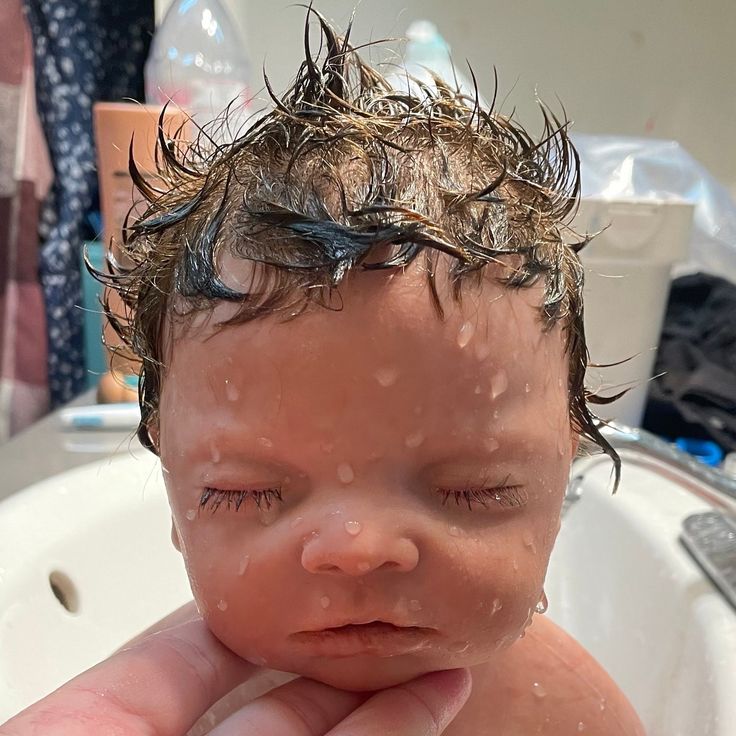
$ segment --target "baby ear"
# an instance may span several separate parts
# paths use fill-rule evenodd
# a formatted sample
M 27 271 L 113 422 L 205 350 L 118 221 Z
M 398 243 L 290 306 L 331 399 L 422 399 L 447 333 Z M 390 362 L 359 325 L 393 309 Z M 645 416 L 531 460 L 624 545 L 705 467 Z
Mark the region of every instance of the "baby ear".
M 181 541 L 177 530 L 172 516 L 171 535 L 171 540 L 174 547 L 177 551 L 181 553 Z
M 147 424 L 146 428 L 150 441 L 155 449 L 156 454 L 159 455 L 160 453 L 160 431 L 157 419 L 151 419 Z
M 578 450 L 580 439 L 580 435 L 573 428 L 571 431 L 571 461 L 575 459 Z

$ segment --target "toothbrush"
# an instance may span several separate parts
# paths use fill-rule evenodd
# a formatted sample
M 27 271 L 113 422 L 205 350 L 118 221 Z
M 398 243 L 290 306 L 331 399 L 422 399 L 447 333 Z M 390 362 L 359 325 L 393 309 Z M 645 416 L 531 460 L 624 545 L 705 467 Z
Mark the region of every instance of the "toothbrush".
M 105 429 L 124 430 L 133 429 L 138 426 L 141 416 L 138 404 L 133 402 L 127 402 L 65 408 L 60 411 L 60 419 L 62 427 L 72 429 Z

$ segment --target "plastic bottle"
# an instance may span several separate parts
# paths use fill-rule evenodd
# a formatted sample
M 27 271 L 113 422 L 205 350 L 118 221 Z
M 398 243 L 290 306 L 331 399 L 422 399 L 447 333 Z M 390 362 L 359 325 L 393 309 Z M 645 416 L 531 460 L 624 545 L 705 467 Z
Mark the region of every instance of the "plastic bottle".
M 150 104 L 162 105 L 171 100 L 192 116 L 193 120 L 201 126 L 214 119 L 232 102 L 228 124 L 233 135 L 245 118 L 248 100 L 249 62 L 234 22 L 219 0 L 173 0 L 154 37 L 145 67 L 145 81 L 146 101 Z M 231 136 L 224 127 L 217 126 L 209 132 L 224 140 Z
M 426 20 L 418 20 L 411 23 L 406 32 L 407 42 L 404 58 L 403 67 L 410 76 L 431 87 L 435 86 L 432 75 L 432 71 L 452 88 L 457 88 L 473 101 L 476 93 L 472 82 L 458 66 L 453 66 L 449 45 L 439 32 L 436 25 Z M 395 88 L 409 91 L 420 98 L 424 96 L 416 82 L 400 70 L 387 76 Z M 481 95 L 480 100 L 481 107 L 488 107 Z

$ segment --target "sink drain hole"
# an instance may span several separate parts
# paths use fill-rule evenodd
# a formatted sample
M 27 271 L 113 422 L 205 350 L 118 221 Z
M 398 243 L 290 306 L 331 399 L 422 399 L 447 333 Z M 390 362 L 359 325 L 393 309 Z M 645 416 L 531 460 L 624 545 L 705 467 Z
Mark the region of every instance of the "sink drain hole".
M 69 577 L 61 571 L 53 571 L 49 576 L 49 584 L 54 595 L 63 607 L 71 613 L 77 613 L 79 605 L 79 597 L 76 588 Z

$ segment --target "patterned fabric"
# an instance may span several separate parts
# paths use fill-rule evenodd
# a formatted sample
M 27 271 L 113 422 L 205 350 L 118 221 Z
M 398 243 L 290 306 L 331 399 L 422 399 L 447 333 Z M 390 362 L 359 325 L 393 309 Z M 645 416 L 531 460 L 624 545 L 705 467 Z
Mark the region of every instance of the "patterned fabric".
M 46 325 L 41 287 L 38 278 L 38 221 L 39 203 L 45 197 L 51 182 L 51 170 L 47 150 L 36 111 L 31 37 L 19 0 L 0 0 L 0 27 L 3 37 L 0 47 L 0 442 L 31 423 L 46 411 L 48 403 L 46 347 Z
M 80 253 L 85 235 L 85 218 L 90 209 L 97 207 L 97 182 L 92 124 L 92 103 L 99 100 L 119 101 L 124 98 L 143 99 L 143 68 L 154 27 L 153 0 L 24 0 L 34 39 L 36 82 L 39 112 L 50 151 L 56 179 L 42 212 L 41 234 L 45 241 L 41 249 L 40 272 L 45 300 L 48 325 L 48 365 L 51 406 L 68 401 L 85 388 L 83 341 L 83 313 L 77 305 L 81 305 Z

